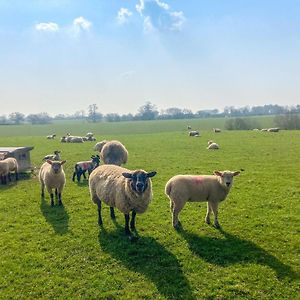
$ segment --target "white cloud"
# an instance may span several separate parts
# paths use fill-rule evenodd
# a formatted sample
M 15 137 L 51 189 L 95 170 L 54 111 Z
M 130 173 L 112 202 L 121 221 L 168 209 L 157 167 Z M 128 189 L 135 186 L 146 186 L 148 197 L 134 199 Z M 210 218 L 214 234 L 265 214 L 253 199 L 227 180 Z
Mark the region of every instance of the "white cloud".
M 91 28 L 92 23 L 86 19 L 81 16 L 73 20 L 73 26 L 78 29 L 89 30 L 90 26 Z
M 137 12 L 139 12 L 142 16 L 143 11 L 145 8 L 145 4 L 144 0 L 139 0 L 139 2 L 140 3 L 136 4 L 136 8 Z
M 132 16 L 132 12 L 126 8 L 120 8 L 119 12 L 118 10 L 118 14 L 117 18 L 119 23 L 122 24 L 126 23 L 131 16 Z
M 172 25 L 172 29 L 180 31 L 181 30 L 186 19 L 182 11 L 173 11 L 175 12 L 170 12 L 170 16 L 172 17 L 173 21 Z
M 155 29 L 152 23 L 150 16 L 146 16 L 144 19 L 144 25 L 143 23 L 144 28 L 144 32 L 147 33 L 151 33 L 155 31 Z
M 163 8 L 165 10 L 169 10 L 170 8 L 170 6 L 166 3 L 162 2 L 159 0 L 155 0 L 155 1 L 159 7 Z
M 40 31 L 44 31 L 55 32 L 59 30 L 59 28 L 58 24 L 51 22 L 47 22 L 49 23 L 40 23 L 36 24 L 35 29 L 36 27 L 36 30 Z

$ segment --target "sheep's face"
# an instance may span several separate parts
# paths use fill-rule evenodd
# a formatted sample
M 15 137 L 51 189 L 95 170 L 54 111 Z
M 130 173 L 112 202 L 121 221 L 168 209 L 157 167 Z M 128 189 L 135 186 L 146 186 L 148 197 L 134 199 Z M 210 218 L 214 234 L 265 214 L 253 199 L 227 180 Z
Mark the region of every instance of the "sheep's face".
M 138 170 L 131 173 L 122 173 L 122 175 L 130 180 L 131 188 L 136 192 L 141 194 L 142 193 L 148 188 L 149 183 L 149 179 L 150 177 L 154 177 L 156 174 L 156 172 L 155 171 L 147 173 L 143 171 L 139 170 Z
M 218 171 L 214 171 L 214 174 L 218 176 L 219 176 L 221 184 L 227 187 L 227 188 L 231 188 L 233 181 L 233 177 L 238 175 L 241 173 L 238 171 L 234 172 L 230 171 L 224 171 L 222 172 Z
M 100 162 L 100 158 L 99 155 L 92 155 L 91 157 L 93 166 L 95 167 L 99 166 Z
M 47 164 L 48 162 L 51 166 L 52 171 L 56 174 L 60 173 L 62 168 L 62 165 L 67 161 L 55 161 L 47 160 Z

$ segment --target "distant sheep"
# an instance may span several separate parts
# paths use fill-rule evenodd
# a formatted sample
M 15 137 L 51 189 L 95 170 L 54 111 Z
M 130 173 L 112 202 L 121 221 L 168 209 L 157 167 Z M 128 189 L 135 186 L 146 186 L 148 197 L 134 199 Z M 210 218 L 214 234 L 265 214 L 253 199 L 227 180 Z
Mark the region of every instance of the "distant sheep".
M 144 213 L 147 209 L 149 204 L 152 199 L 152 184 L 150 178 L 156 175 L 155 171 L 148 173 L 143 170 L 137 170 L 133 171 L 114 165 L 102 165 L 95 169 L 91 174 L 89 178 L 89 187 L 92 201 L 98 206 L 98 224 L 102 226 L 101 205 L 101 201 L 105 202 L 106 204 L 110 206 L 110 215 L 112 219 L 115 219 L 114 206 L 125 215 L 125 234 L 132 238 L 132 234 L 130 230 L 135 230 L 135 221 L 136 213 Z M 130 224 L 130 228 L 129 230 L 130 211 L 132 214 Z
M 86 179 L 86 175 L 85 174 L 87 170 L 89 175 L 90 175 L 93 170 L 97 167 L 98 167 L 100 163 L 100 159 L 99 155 L 93 155 L 92 154 L 91 159 L 92 160 L 86 161 L 77 162 L 74 167 L 74 171 L 73 175 L 72 180 L 75 181 L 75 177 L 77 177 L 77 181 L 80 182 L 81 175 L 83 175 L 84 179 Z
M 218 219 L 218 206 L 221 201 L 225 200 L 229 192 L 233 182 L 233 177 L 239 175 L 239 171 L 234 172 L 230 171 L 215 171 L 213 175 L 177 175 L 171 178 L 167 183 L 165 187 L 165 194 L 169 197 L 172 216 L 172 222 L 174 229 L 181 225 L 178 216 L 186 202 L 207 202 L 207 212 L 205 220 L 207 224 L 210 224 L 210 213 L 213 212 L 214 216 L 214 226 L 219 229 L 220 225 Z
M 60 143 L 61 142 L 62 143 L 66 143 L 66 136 L 65 136 L 61 137 Z
M 189 124 L 187 127 L 188 130 L 191 130 L 192 128 Z
M 44 193 L 45 187 L 50 195 L 51 202 L 51 206 L 54 206 L 54 195 L 52 190 L 55 189 L 55 193 L 58 201 L 58 205 L 62 205 L 62 203 L 61 194 L 64 188 L 66 180 L 64 171 L 62 165 L 67 161 L 55 161 L 47 160 L 41 167 L 39 173 L 39 178 L 41 185 L 41 196 L 44 197 Z
M 213 131 L 216 133 L 220 133 L 221 131 L 221 129 L 217 128 L 213 128 Z
M 53 135 L 49 135 L 45 138 L 50 139 L 54 139 L 56 136 L 56 134 L 51 134 Z
M 269 127 L 268 132 L 279 132 L 280 129 L 278 128 L 270 128 Z
M 57 161 L 61 160 L 61 156 L 60 155 L 61 151 L 57 150 L 55 150 L 53 154 L 49 154 L 45 156 L 44 156 L 43 160 L 48 160 Z
M 0 172 L 1 182 L 2 184 L 6 184 L 7 182 L 7 178 L 10 182 L 11 180 L 10 172 L 15 172 L 15 176 L 16 182 L 18 179 L 18 174 L 19 168 L 17 160 L 14 158 L 9 157 L 0 161 Z
M 260 130 L 263 132 L 267 132 L 268 130 L 268 128 L 264 128 Z
M 219 149 L 220 148 L 219 145 L 211 140 L 209 140 L 208 143 L 207 149 Z
M 199 137 L 200 136 L 199 131 L 189 131 L 189 136 L 195 137 Z
M 100 152 L 100 156 L 101 162 L 102 160 L 104 164 L 112 164 L 120 166 L 121 165 L 126 163 L 128 159 L 128 152 L 124 145 L 120 142 L 116 140 L 108 141 L 103 140 L 105 141 L 100 142 L 95 145 L 94 149 Z
M 71 143 L 82 143 L 84 142 L 82 137 L 78 136 L 69 136 L 66 138 L 66 142 Z
M 94 134 L 92 132 L 88 132 L 86 135 L 87 138 L 89 138 L 93 137 Z

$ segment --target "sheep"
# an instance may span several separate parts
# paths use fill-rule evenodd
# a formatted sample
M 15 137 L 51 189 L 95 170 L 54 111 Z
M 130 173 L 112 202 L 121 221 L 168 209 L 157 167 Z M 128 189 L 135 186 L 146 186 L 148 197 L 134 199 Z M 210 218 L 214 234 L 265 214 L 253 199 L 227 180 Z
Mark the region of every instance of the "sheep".
M 220 133 L 221 131 L 221 129 L 217 128 L 213 128 L 213 131 L 216 133 Z
M 50 139 L 54 139 L 56 136 L 56 134 L 51 134 L 53 135 L 49 135 L 45 138 Z
M 93 137 L 94 134 L 92 132 L 88 132 L 86 135 L 87 138 L 89 138 Z
M 75 143 L 83 143 L 83 138 L 79 136 L 69 136 L 66 138 L 66 142 Z
M 225 200 L 229 192 L 233 182 L 233 177 L 239 175 L 240 171 L 214 171 L 214 175 L 177 175 L 171 178 L 166 184 L 165 189 L 165 193 L 170 200 L 170 205 L 172 217 L 172 224 L 174 228 L 178 228 L 181 224 L 178 218 L 179 213 L 182 209 L 187 201 L 190 202 L 202 202 L 207 201 L 207 213 L 205 219 L 206 224 L 210 224 L 210 213 L 213 212 L 214 216 L 214 226 L 217 228 L 221 228 L 218 219 L 218 206 L 221 201 Z
M 18 179 L 18 170 L 19 168 L 17 160 L 14 158 L 10 157 L 0 161 L 0 170 L 1 182 L 2 184 L 6 184 L 7 182 L 7 178 L 10 182 L 11 180 L 10 172 L 15 172 L 15 176 L 16 182 Z
M 116 140 L 108 141 L 103 140 L 105 141 L 100 142 L 95 145 L 94 149 L 97 149 L 100 153 L 100 158 L 104 163 L 105 164 L 112 164 L 120 166 L 121 165 L 126 163 L 128 158 L 128 152 L 124 145 L 120 142 Z
M 86 161 L 77 162 L 74 167 L 74 171 L 73 175 L 72 180 L 75 181 L 75 176 L 77 176 L 77 181 L 80 182 L 81 175 L 83 175 L 84 179 L 86 179 L 86 175 L 85 174 L 87 170 L 89 175 L 95 168 L 99 166 L 100 160 L 100 159 L 99 155 L 93 155 L 92 154 L 91 159 L 92 160 Z
M 268 130 L 268 128 L 264 128 L 260 130 L 263 132 L 267 132 Z
M 188 130 L 191 130 L 192 128 L 189 124 L 187 127 Z
M 44 195 L 45 185 L 49 195 L 50 193 L 51 205 L 53 208 L 54 204 L 54 196 L 52 190 L 53 189 L 55 189 L 55 194 L 57 198 L 58 202 L 58 205 L 62 206 L 62 203 L 61 194 L 64 188 L 66 180 L 64 171 L 62 165 L 67 162 L 65 161 L 56 161 L 46 160 L 48 161 L 44 162 L 40 169 L 39 174 L 39 179 L 41 186 L 41 197 L 45 198 L 44 197 L 45 193 Z
M 131 239 L 133 238 L 131 230 L 135 232 L 135 218 L 137 213 L 144 213 L 147 209 L 149 204 L 152 199 L 152 184 L 150 178 L 156 175 L 156 172 L 154 171 L 148 173 L 142 169 L 131 171 L 122 167 L 114 165 L 102 165 L 95 169 L 94 169 L 89 178 L 89 188 L 92 201 L 98 206 L 98 225 L 103 225 L 101 213 L 101 201 L 110 206 L 110 215 L 112 219 L 115 219 L 114 207 L 124 214 L 125 218 L 125 234 Z M 129 228 L 130 212 L 132 212 L 130 224 L 130 229 Z
M 65 136 L 61 137 L 60 143 L 61 142 L 62 143 L 66 143 L 66 136 Z
M 198 137 L 200 136 L 199 131 L 193 130 L 195 131 L 189 131 L 189 136 Z
M 211 140 L 209 140 L 208 143 L 207 149 L 219 149 L 220 148 L 219 145 Z
M 61 160 L 60 154 L 61 152 L 62 151 L 56 150 L 55 149 L 54 154 L 49 154 L 45 156 L 44 156 L 43 160 L 48 160 L 57 161 Z
M 270 128 L 266 131 L 271 132 L 279 132 L 279 128 Z

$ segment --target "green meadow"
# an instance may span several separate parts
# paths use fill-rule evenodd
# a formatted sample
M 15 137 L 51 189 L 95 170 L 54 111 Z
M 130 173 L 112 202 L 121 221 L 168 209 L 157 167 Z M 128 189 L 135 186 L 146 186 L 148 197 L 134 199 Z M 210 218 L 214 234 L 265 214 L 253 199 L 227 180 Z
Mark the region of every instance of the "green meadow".
M 300 187 L 299 180 L 300 158 L 300 131 L 282 131 L 275 133 L 248 131 L 225 131 L 213 134 L 212 127 L 224 128 L 225 119 L 193 120 L 143 121 L 117 123 L 92 123 L 68 121 L 45 125 L 0 126 L 0 146 L 35 146 L 31 153 L 31 163 L 37 168 L 33 174 L 22 177 L 20 181 L 0 186 L 0 299 L 300 299 Z M 124 236 L 124 216 L 118 211 L 115 223 L 111 221 L 108 207 L 103 205 L 103 228 L 99 228 L 97 221 L 97 208 L 90 200 L 87 180 L 78 183 L 71 180 L 74 165 L 77 161 L 88 160 L 93 153 L 94 142 L 79 144 L 60 143 L 59 138 L 69 132 L 78 136 L 90 131 L 94 132 L 97 141 L 105 139 L 119 139 L 127 148 L 130 156 L 126 168 L 133 169 L 141 168 L 147 171 L 157 170 L 157 175 L 152 179 L 154 196 L 147 212 L 137 216 L 136 225 L 140 238 L 135 242 L 131 242 Z M 220 205 L 219 218 L 222 229 L 218 230 L 204 222 L 206 203 L 187 203 L 180 215 L 182 229 L 177 231 L 172 228 L 169 202 L 164 193 L 164 187 L 169 178 L 177 174 L 211 174 L 215 170 L 242 170 L 240 176 L 236 177 L 232 188 L 226 200 Z M 47 192 L 44 201 L 40 195 L 40 187 L 37 175 L 43 157 L 57 149 L 61 151 L 62 158 L 68 160 L 64 166 L 67 182 L 62 195 L 63 207 L 50 207 L 50 198 Z M 205 148 L 210 138 L 220 144 L 221 150 L 209 151 Z M 188 137 L 187 124 L 200 131 L 201 137 Z M 263 117 L 258 119 L 262 127 L 272 127 L 272 117 Z M 47 140 L 45 135 L 57 133 L 56 140 Z

